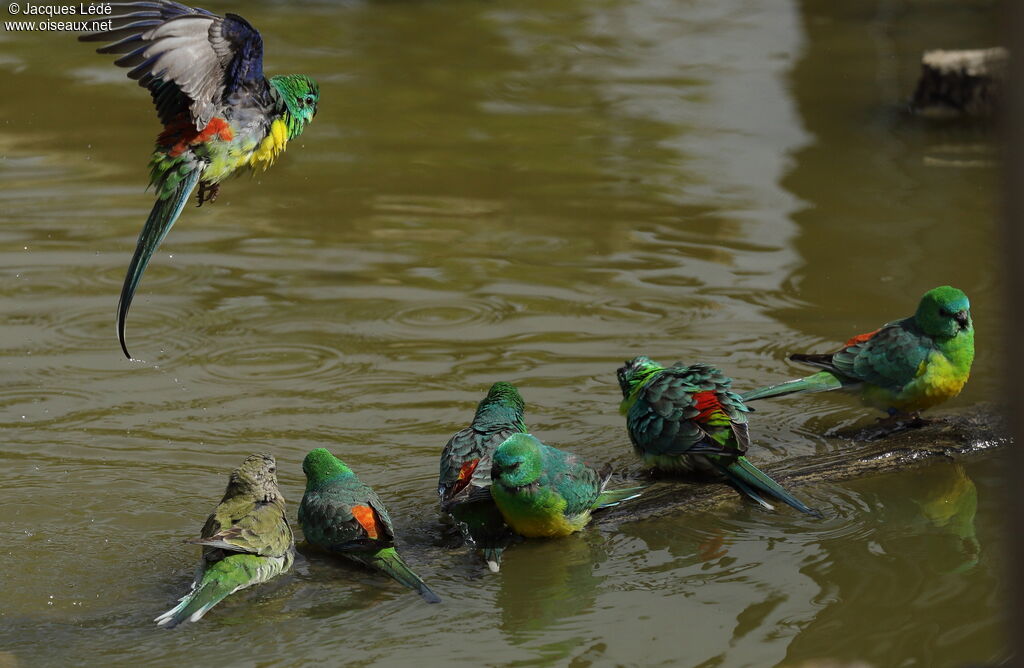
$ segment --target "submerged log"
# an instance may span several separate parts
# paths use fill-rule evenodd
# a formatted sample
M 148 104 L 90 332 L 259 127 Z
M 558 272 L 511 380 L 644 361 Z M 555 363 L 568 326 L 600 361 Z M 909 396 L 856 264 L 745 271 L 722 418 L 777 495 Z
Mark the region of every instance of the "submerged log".
M 799 488 L 804 485 L 822 482 L 835 482 L 916 468 L 930 464 L 941 458 L 957 460 L 979 455 L 1012 444 L 1006 421 L 994 406 L 981 405 L 964 414 L 948 414 L 929 416 L 935 421 L 922 427 L 903 431 L 872 440 L 862 440 L 856 432 L 836 434 L 837 447 L 833 452 L 795 457 L 760 468 L 799 498 Z M 594 515 L 595 527 L 608 531 L 624 523 L 674 514 L 698 512 L 726 503 L 747 503 L 736 490 L 723 483 L 688 484 L 683 480 L 658 478 L 640 498 Z
M 1008 51 L 1000 46 L 986 49 L 952 51 L 936 50 L 925 52 L 922 58 L 922 72 L 910 104 L 911 112 L 925 116 L 966 116 L 989 117 L 995 113 L 1003 96 L 1009 57 Z

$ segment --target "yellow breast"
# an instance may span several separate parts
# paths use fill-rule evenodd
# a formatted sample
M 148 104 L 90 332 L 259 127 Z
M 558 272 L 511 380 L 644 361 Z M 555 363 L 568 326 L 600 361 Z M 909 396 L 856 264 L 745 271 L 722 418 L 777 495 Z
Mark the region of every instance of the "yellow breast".
M 249 158 L 249 164 L 253 169 L 260 168 L 266 170 L 275 160 L 278 155 L 285 150 L 288 140 L 287 126 L 283 120 L 277 119 L 271 125 L 269 132 Z

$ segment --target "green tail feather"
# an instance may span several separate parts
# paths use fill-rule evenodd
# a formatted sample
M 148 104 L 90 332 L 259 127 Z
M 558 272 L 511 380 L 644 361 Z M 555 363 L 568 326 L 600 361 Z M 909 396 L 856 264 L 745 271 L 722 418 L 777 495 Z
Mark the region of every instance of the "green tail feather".
M 126 318 L 136 290 L 150 259 L 179 216 L 192 191 L 198 182 L 202 173 L 202 169 L 192 169 L 177 181 L 172 192 L 166 197 L 159 198 L 154 205 L 141 232 L 122 287 L 117 312 L 117 331 L 120 344 L 126 357 L 132 359 L 125 342 L 125 326 Z
M 232 593 L 253 583 L 256 579 L 258 569 L 263 566 L 261 557 L 240 554 L 228 557 L 210 566 L 204 573 L 200 582 L 185 596 L 181 598 L 178 605 L 154 619 L 157 625 L 167 628 L 171 628 L 187 620 L 193 622 L 197 621 L 210 609 Z
M 595 502 L 592 509 L 598 509 L 611 507 L 640 496 L 644 486 L 635 487 L 603 491 Z
M 783 396 L 795 393 L 809 393 L 827 391 L 843 388 L 844 384 L 836 375 L 828 371 L 823 371 L 807 377 L 757 389 L 740 395 L 743 401 L 751 401 L 771 397 Z
M 758 469 L 745 457 L 741 456 L 727 464 L 716 462 L 720 469 L 732 483 L 758 503 L 771 509 L 770 505 L 761 497 L 760 493 L 765 493 L 783 502 L 800 511 L 818 517 L 822 517 L 820 511 L 808 507 L 790 494 L 780 485 Z
M 359 560 L 370 566 L 379 569 L 403 585 L 419 592 L 423 599 L 429 603 L 441 603 L 441 598 L 430 589 L 403 561 L 394 548 L 386 548 Z

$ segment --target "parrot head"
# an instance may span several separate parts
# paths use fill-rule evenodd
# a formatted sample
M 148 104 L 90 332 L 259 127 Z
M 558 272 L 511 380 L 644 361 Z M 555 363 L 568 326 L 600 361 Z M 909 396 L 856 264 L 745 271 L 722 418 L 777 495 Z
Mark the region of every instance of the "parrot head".
M 302 467 L 307 479 L 307 490 L 340 475 L 353 473 L 345 463 L 323 448 L 318 448 L 309 452 L 304 458 Z
M 289 113 L 293 120 L 289 124 L 289 131 L 292 138 L 301 133 L 317 113 L 320 92 L 317 82 L 304 75 L 281 75 L 272 77 L 269 81 L 284 101 Z
M 518 433 L 512 435 L 499 446 L 493 455 L 491 467 L 492 482 L 499 484 L 506 488 L 519 488 L 528 486 L 534 483 L 539 479 L 542 467 L 540 445 L 540 441 L 530 434 Z
M 525 404 L 516 387 L 510 383 L 500 381 L 493 384 L 489 390 L 487 396 L 480 403 L 485 404 L 501 403 L 510 404 L 521 410 L 525 408 Z
M 650 374 L 662 370 L 662 367 L 647 356 L 641 355 L 625 362 L 624 366 L 617 370 L 617 375 L 621 390 L 624 397 L 629 397 L 636 387 L 644 381 Z
M 961 290 L 948 286 L 941 286 L 928 291 L 921 299 L 915 315 L 915 323 L 928 335 L 942 337 L 952 337 L 960 332 L 972 329 L 972 322 L 970 314 L 970 304 L 967 297 Z
M 276 460 L 272 455 L 264 453 L 249 455 L 239 467 L 232 472 L 226 493 L 225 498 L 242 494 L 250 495 L 262 500 L 269 501 L 280 496 L 276 474 Z

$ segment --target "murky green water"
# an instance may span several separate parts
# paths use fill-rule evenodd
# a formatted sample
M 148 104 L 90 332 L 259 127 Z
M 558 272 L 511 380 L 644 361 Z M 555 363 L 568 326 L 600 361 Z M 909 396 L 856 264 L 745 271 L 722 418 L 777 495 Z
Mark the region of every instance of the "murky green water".
M 117 291 L 151 197 L 144 193 L 146 152 L 158 128 L 146 94 L 70 35 L 0 32 L 0 368 L 0 486 L 0 666 L 111 662 L 302 665 L 321 660 L 358 664 L 793 665 L 825 656 L 880 666 L 956 666 L 1003 656 L 1000 457 L 841 484 L 801 487 L 798 494 L 827 512 L 824 522 L 732 503 L 707 516 L 686 515 L 514 548 L 496 577 L 467 554 L 437 548 L 436 457 L 493 380 L 520 384 L 533 431 L 547 441 L 636 472 L 617 407 L 616 365 L 633 354 L 717 363 L 747 387 L 789 376 L 788 351 L 817 350 L 910 312 L 921 292 L 943 282 L 961 286 L 973 299 L 980 355 L 959 409 L 991 397 L 997 368 L 999 276 L 993 268 L 994 152 L 986 132 L 962 123 L 928 127 L 901 115 L 898 103 L 911 92 L 921 49 L 989 46 L 995 23 L 991 2 L 789 2 L 630 0 L 492 3 L 446 0 L 438 2 L 250 3 L 209 7 L 243 12 L 265 34 L 268 73 L 306 72 L 321 80 L 323 102 L 315 123 L 268 175 L 228 182 L 215 206 L 187 210 L 147 273 L 129 319 L 129 344 L 144 363 L 123 360 L 112 327 Z M 315 556 L 284 578 L 231 598 L 200 623 L 165 633 L 150 622 L 186 589 L 198 551 L 180 540 L 196 534 L 233 468 L 252 450 L 274 451 L 293 512 L 302 492 L 301 457 L 319 445 L 341 454 L 389 502 L 409 560 L 448 602 L 432 607 L 384 579 Z M 840 448 L 822 432 L 868 416 L 849 396 L 816 396 L 760 405 L 752 426 L 761 462 Z

